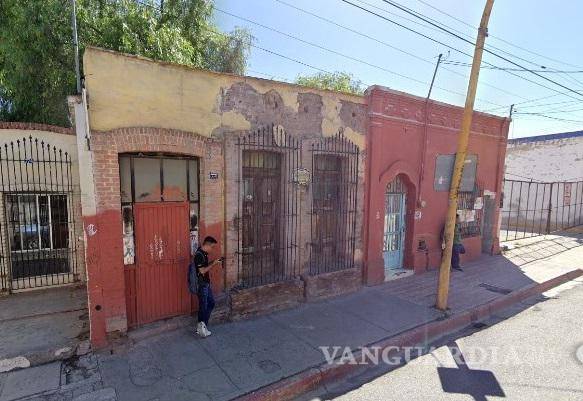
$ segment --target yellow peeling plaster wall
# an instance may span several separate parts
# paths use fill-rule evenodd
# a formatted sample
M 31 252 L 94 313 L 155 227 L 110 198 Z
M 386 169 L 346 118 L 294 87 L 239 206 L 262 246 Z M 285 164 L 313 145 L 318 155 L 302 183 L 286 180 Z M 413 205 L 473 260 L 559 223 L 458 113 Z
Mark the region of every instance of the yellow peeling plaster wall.
M 247 117 L 239 111 L 221 111 L 221 103 L 225 94 L 233 84 L 247 84 L 261 96 L 274 90 L 282 100 L 286 108 L 298 114 L 298 94 L 314 94 L 321 97 L 321 131 L 324 136 L 334 135 L 342 127 L 346 135 L 363 150 L 365 144 L 363 120 L 355 125 L 342 120 L 340 113 L 343 103 L 365 105 L 364 97 L 314 89 L 274 81 L 217 73 L 149 60 L 94 48 L 87 48 L 84 55 L 84 68 L 88 93 L 90 124 L 91 130 L 102 131 L 128 127 L 151 127 L 175 129 L 193 132 L 205 136 L 210 136 L 220 128 L 224 130 L 247 130 L 253 127 Z

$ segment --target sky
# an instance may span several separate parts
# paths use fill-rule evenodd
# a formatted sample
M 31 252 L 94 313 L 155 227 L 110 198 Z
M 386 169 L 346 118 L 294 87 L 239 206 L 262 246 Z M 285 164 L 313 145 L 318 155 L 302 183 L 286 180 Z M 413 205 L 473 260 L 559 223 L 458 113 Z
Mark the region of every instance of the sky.
M 255 37 L 248 64 L 247 75 L 292 82 L 300 75 L 311 75 L 322 70 L 332 72 L 340 71 L 350 73 L 365 85 L 375 84 L 426 97 L 438 55 L 443 54 L 444 62 L 440 65 L 431 97 L 436 100 L 463 106 L 468 83 L 473 46 L 381 0 L 347 0 L 441 42 L 437 43 L 351 5 L 342 0 L 215 0 L 215 19 L 221 30 L 230 31 L 236 27 L 247 27 Z M 496 0 L 494 4 L 490 20 L 486 48 L 522 66 L 536 71 L 553 82 L 527 72 L 491 54 L 484 54 L 479 80 L 475 109 L 505 116 L 509 115 L 510 105 L 515 104 L 509 138 L 583 130 L 583 43 L 580 39 L 580 19 L 583 15 L 583 0 L 546 1 L 540 0 Z M 474 43 L 485 0 L 391 0 L 433 20 Z

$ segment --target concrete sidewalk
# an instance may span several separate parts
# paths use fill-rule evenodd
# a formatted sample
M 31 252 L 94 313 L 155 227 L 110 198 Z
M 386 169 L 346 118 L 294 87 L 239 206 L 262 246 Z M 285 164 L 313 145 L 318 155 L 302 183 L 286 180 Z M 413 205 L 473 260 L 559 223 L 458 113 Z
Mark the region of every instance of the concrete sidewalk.
M 212 326 L 213 336 L 201 340 L 193 334 L 193 326 L 140 341 L 119 353 L 97 355 L 104 385 L 115 388 L 119 401 L 146 400 L 230 400 L 317 366 L 326 362 L 320 346 L 349 346 L 354 349 L 396 336 L 409 330 L 443 319 L 444 315 L 432 308 L 435 298 L 436 271 L 408 277 L 331 300 L 303 305 L 297 308 L 249 320 Z M 495 301 L 515 292 L 552 279 L 580 267 L 583 256 L 583 247 L 576 247 L 557 255 L 521 266 L 502 256 L 484 256 L 478 261 L 467 265 L 464 272 L 453 272 L 450 296 L 452 316 Z
M 249 320 L 212 325 L 212 337 L 201 339 L 195 336 L 193 325 L 137 341 L 129 341 L 109 352 L 7 373 L 0 375 L 0 401 L 9 401 L 34 396 L 33 400 L 132 401 L 227 400 L 240 397 L 251 399 L 283 399 L 299 392 L 313 384 L 345 375 L 342 365 L 324 365 L 325 357 L 319 346 L 349 346 L 354 350 L 366 345 L 419 344 L 468 324 L 475 319 L 484 317 L 484 313 L 516 302 L 514 295 L 539 291 L 539 282 L 551 288 L 580 273 L 583 257 L 583 233 L 569 233 L 569 248 L 538 260 L 524 261 L 524 255 L 532 254 L 531 246 L 548 248 L 540 241 L 557 241 L 553 238 L 515 245 L 507 256 L 486 256 L 464 267 L 464 272 L 452 272 L 449 314 L 444 314 L 434 309 L 437 272 L 433 271 L 392 281 L 376 287 L 365 288 L 356 293 L 321 302 L 304 304 L 297 308 Z M 340 372 L 333 370 L 330 366 L 341 366 Z M 563 276 L 571 271 L 569 278 Z
M 67 358 L 74 353 L 79 343 L 87 339 L 89 332 L 86 289 L 83 285 L 70 286 L 18 293 L 0 298 L 0 372 L 5 372 L 17 367 L 33 366 Z

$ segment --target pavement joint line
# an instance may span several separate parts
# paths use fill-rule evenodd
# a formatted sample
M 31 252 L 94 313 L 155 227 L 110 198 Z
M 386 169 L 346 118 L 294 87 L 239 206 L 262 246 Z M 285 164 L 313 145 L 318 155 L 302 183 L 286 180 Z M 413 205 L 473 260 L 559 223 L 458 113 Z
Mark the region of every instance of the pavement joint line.
M 28 319 L 41 317 L 50 316 L 58 314 L 64 314 L 83 311 L 88 311 L 88 307 L 83 307 L 85 308 L 71 309 L 69 310 L 55 311 L 43 313 L 27 315 L 4 319 L 0 319 L 0 323 L 10 322 Z
M 507 308 L 523 301 L 535 295 L 539 295 L 555 287 L 583 276 L 583 269 L 576 269 L 540 283 L 533 283 L 507 294 L 475 307 L 455 313 L 442 320 L 434 320 L 417 326 L 371 344 L 362 347 L 379 346 L 384 349 L 388 347 L 414 345 L 424 342 L 433 341 L 466 327 L 478 321 L 486 319 Z M 238 397 L 235 401 L 252 401 L 275 400 L 280 401 L 289 400 L 327 383 L 331 383 L 355 373 L 362 365 L 332 364 L 323 363 L 315 367 L 310 367 L 299 373 L 286 377 L 279 381 L 260 388 Z M 358 361 L 358 352 L 353 355 Z

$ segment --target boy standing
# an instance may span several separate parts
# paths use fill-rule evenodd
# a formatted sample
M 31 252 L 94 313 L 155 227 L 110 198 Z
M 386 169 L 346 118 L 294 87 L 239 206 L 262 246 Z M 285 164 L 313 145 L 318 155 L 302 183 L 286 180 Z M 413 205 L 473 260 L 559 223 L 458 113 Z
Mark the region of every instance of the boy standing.
M 208 254 L 213 250 L 217 243 L 216 239 L 210 236 L 207 236 L 200 247 L 196 251 L 193 259 L 193 263 L 197 273 L 198 283 L 197 295 L 199 303 L 198 318 L 198 322 L 196 332 L 200 337 L 206 337 L 212 334 L 207 327 L 210 316 L 215 305 L 214 299 L 210 283 L 209 271 L 216 265 L 222 262 L 223 258 L 216 259 L 215 261 L 209 263 Z

